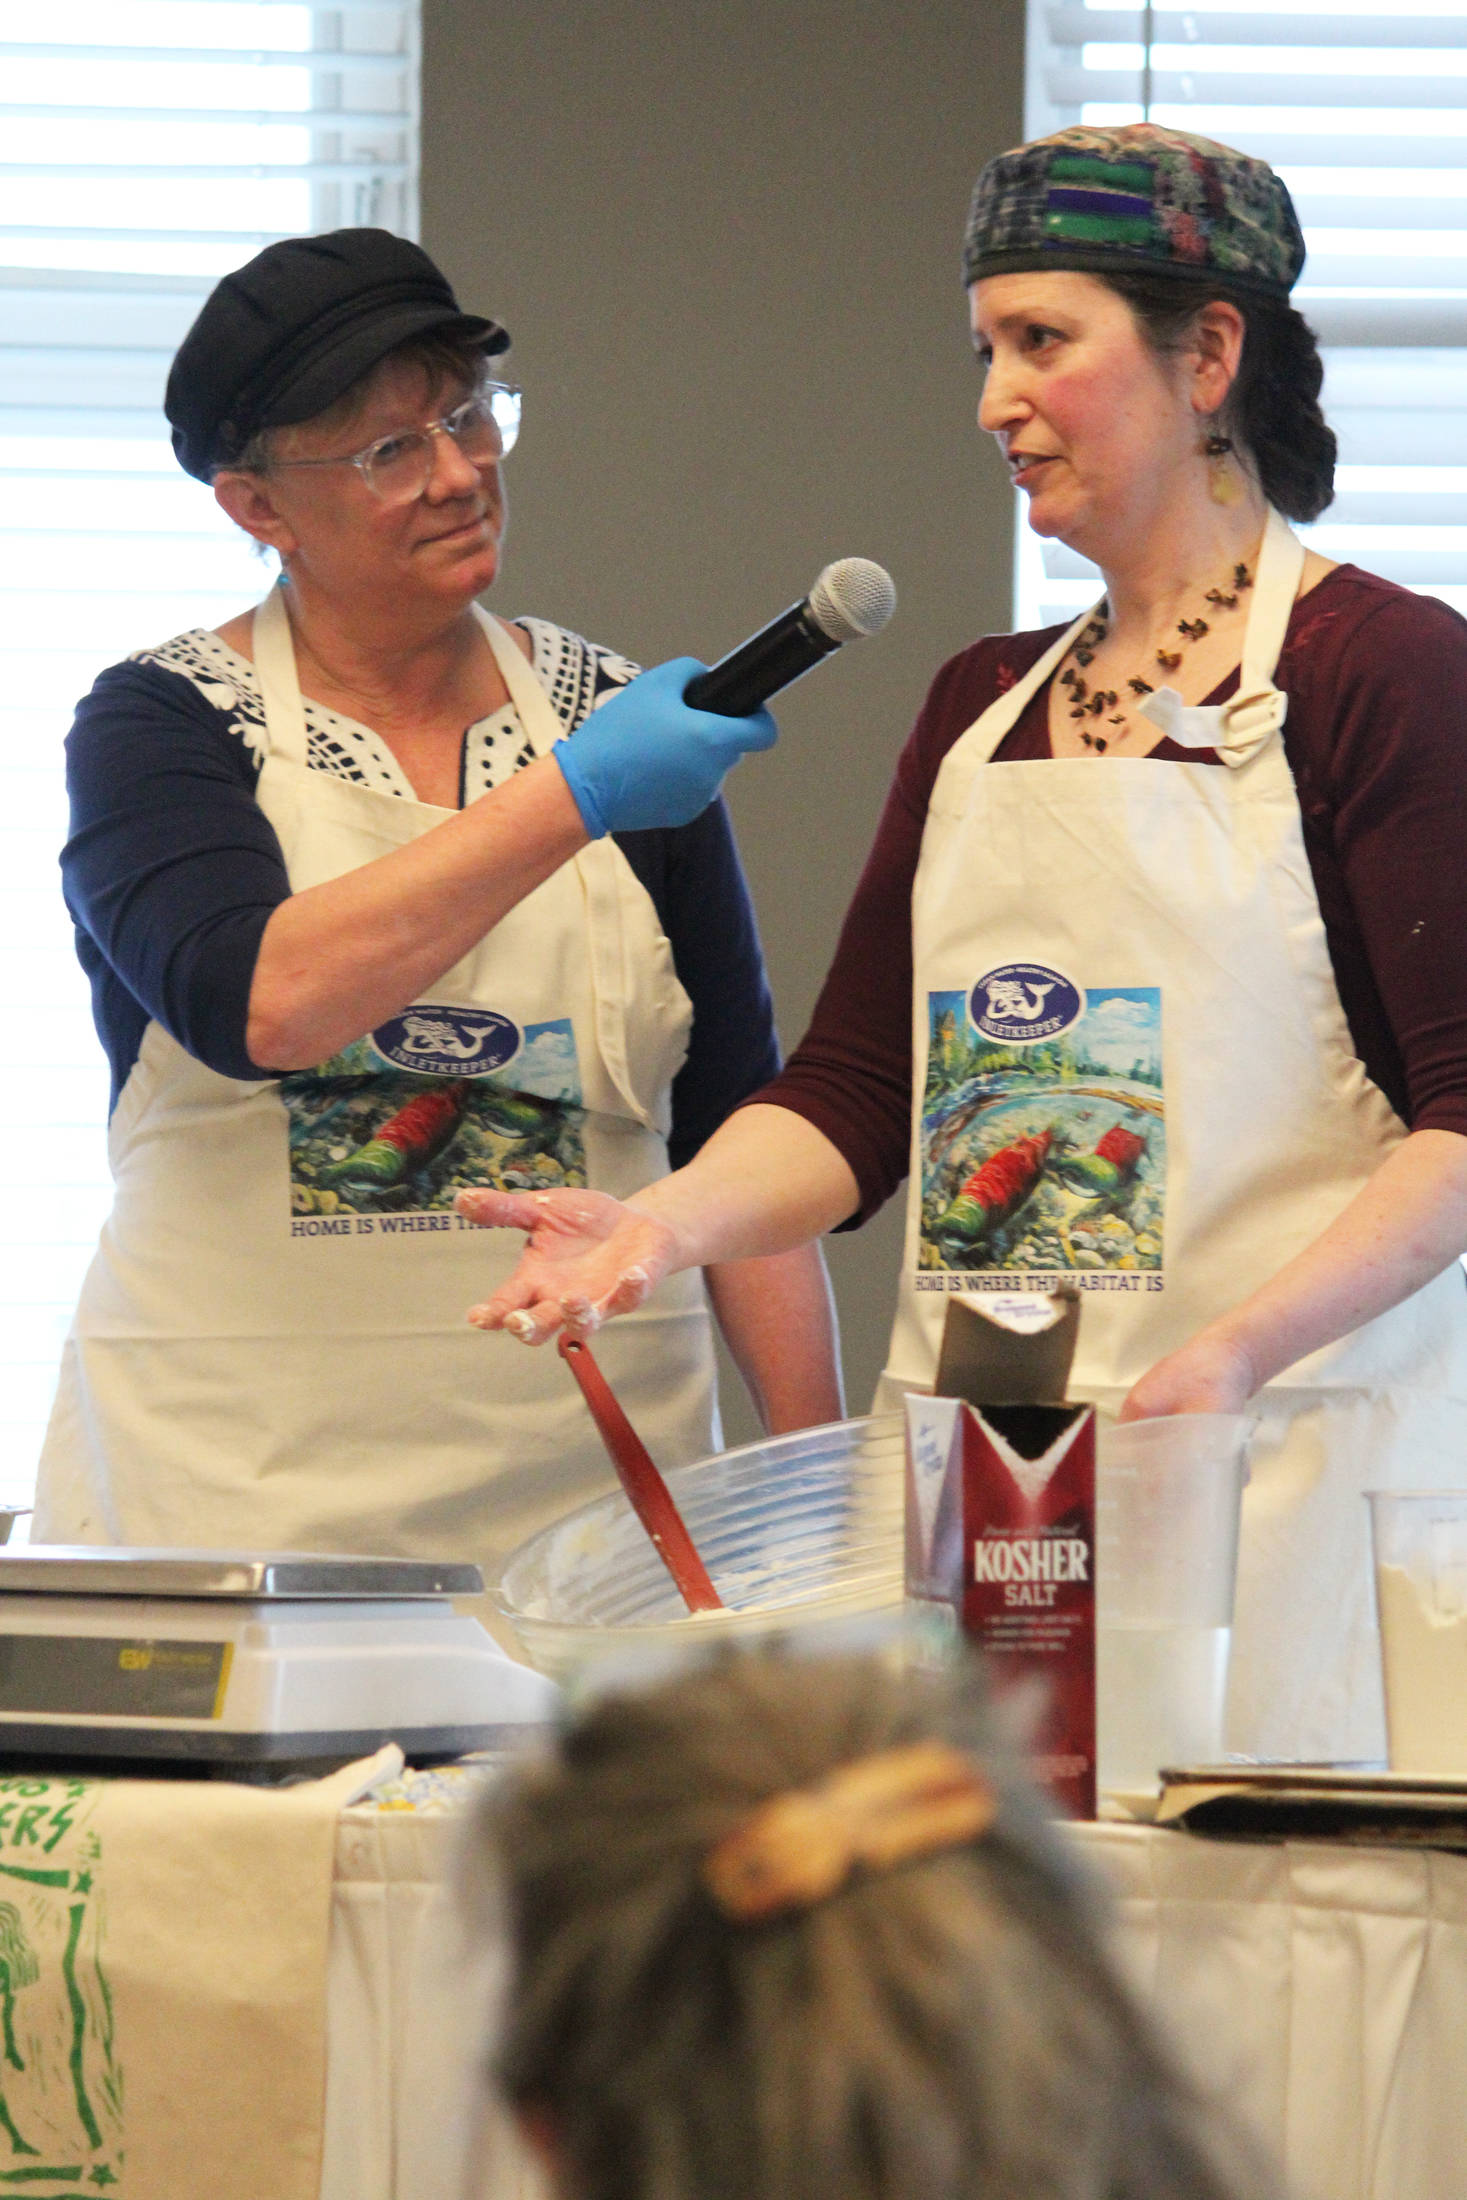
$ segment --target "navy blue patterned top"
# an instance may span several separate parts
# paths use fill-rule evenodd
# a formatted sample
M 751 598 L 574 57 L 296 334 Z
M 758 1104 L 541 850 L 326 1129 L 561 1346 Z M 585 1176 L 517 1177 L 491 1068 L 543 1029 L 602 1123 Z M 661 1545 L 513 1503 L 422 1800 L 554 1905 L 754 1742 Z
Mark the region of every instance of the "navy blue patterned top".
M 263 702 L 253 666 L 212 632 L 195 629 L 106 669 L 80 704 L 66 745 L 72 828 L 61 860 L 67 904 L 76 925 L 77 953 L 91 985 L 95 1023 L 111 1065 L 114 1106 L 153 1019 L 198 1060 L 229 1078 L 260 1078 L 244 1047 L 250 985 L 265 923 L 291 891 L 278 841 L 253 793 L 265 750 Z M 652 899 L 694 1012 L 689 1056 L 673 1087 L 672 1163 L 686 1162 L 726 1115 L 778 1069 L 778 1046 L 756 927 L 726 811 L 719 800 L 686 828 L 617 834 L 617 843 Z M 547 622 L 525 618 L 535 667 L 562 722 L 572 734 L 596 705 L 635 675 L 634 664 Z M 411 793 L 369 730 L 307 699 L 308 765 L 400 797 Z M 511 705 L 466 730 L 460 796 L 467 803 L 510 776 L 534 754 Z

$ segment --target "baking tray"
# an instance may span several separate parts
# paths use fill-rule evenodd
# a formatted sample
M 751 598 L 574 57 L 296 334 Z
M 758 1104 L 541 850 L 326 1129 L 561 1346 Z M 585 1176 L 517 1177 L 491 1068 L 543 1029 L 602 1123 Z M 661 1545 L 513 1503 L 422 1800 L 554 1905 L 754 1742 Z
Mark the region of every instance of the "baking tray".
M 1369 1845 L 1402 1845 L 1467 1851 L 1467 1776 L 1427 1776 L 1391 1771 L 1377 1764 L 1230 1764 L 1164 1768 L 1155 1823 L 1220 1838 L 1323 1840 Z

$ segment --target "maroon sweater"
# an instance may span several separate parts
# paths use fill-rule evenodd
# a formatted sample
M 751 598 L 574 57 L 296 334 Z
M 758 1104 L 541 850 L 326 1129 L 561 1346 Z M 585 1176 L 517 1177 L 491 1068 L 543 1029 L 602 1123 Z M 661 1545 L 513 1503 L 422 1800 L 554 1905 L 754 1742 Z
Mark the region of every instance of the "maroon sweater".
M 1299 796 L 1305 842 L 1340 997 L 1360 1061 L 1407 1125 L 1467 1133 L 1467 622 L 1447 607 L 1350 566 L 1341 566 L 1296 604 L 1275 678 L 1290 700 L 1282 738 Z M 982 711 L 1031 667 L 1062 629 L 982 639 L 940 670 L 900 759 L 876 835 L 808 1032 L 779 1078 L 755 1097 L 801 1114 L 837 1145 L 858 1179 L 862 1204 L 847 1226 L 866 1220 L 907 1174 L 910 1146 L 912 991 L 910 896 L 931 789 L 944 756 Z M 1049 757 L 1047 684 L 995 752 L 994 762 Z M 1150 754 L 1159 767 L 1189 754 L 1165 739 Z M 1221 703 L 1237 687 L 1234 673 L 1207 700 Z M 1190 757 L 1224 767 L 1211 751 Z

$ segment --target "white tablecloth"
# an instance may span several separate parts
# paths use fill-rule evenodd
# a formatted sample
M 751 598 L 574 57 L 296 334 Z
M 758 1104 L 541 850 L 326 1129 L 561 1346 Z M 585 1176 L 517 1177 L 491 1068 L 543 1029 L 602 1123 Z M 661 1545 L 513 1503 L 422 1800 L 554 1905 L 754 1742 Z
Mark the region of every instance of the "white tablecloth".
M 1437 1853 L 1324 1845 L 1218 1842 L 1138 1826 L 1077 1827 L 1073 1836 L 1115 1891 L 1120 1959 L 1205 2083 L 1238 2105 L 1286 2165 L 1296 2200 L 1449 2200 L 1467 2189 L 1467 1858 Z M 452 1810 L 426 1816 L 400 1803 L 397 1808 L 352 1807 L 341 1817 L 330 1955 L 327 2118 L 322 2200 L 502 2200 L 528 2200 L 534 2185 L 501 2136 L 469 2135 L 472 2040 L 452 1968 L 462 1950 L 442 1888 L 456 1820 Z M 479 2163 L 479 2184 L 465 2186 L 469 2161 Z
M 1118 1900 L 1120 1959 L 1204 2081 L 1241 2106 L 1287 2168 L 1297 2200 L 1450 2200 L 1467 2190 L 1467 1857 L 1399 1848 L 1353 1848 L 1338 1844 L 1225 1842 L 1125 1825 L 1076 1828 L 1076 1838 L 1108 1880 Z
M 339 1825 L 327 1985 L 327 2076 L 321 2200 L 541 2200 L 540 2184 L 507 2124 L 484 2111 L 475 2079 L 480 1984 L 467 1961 L 446 1885 L 459 1816 L 450 1810 L 360 1806 L 344 1811 Z

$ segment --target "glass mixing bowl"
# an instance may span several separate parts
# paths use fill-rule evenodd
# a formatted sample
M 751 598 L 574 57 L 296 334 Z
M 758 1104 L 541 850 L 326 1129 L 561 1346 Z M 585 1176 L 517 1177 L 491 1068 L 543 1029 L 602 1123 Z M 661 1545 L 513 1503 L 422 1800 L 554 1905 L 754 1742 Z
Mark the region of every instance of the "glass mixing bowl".
M 693 1618 L 620 1489 L 581 1507 L 528 1540 L 509 1560 L 493 1596 L 532 1665 L 560 1682 L 573 1682 L 595 1668 L 668 1669 L 727 1641 L 779 1636 L 795 1648 L 856 1647 L 900 1620 L 903 1595 L 904 1427 L 901 1415 L 886 1415 L 831 1424 L 719 1454 L 666 1474 L 669 1490 L 728 1610 Z

